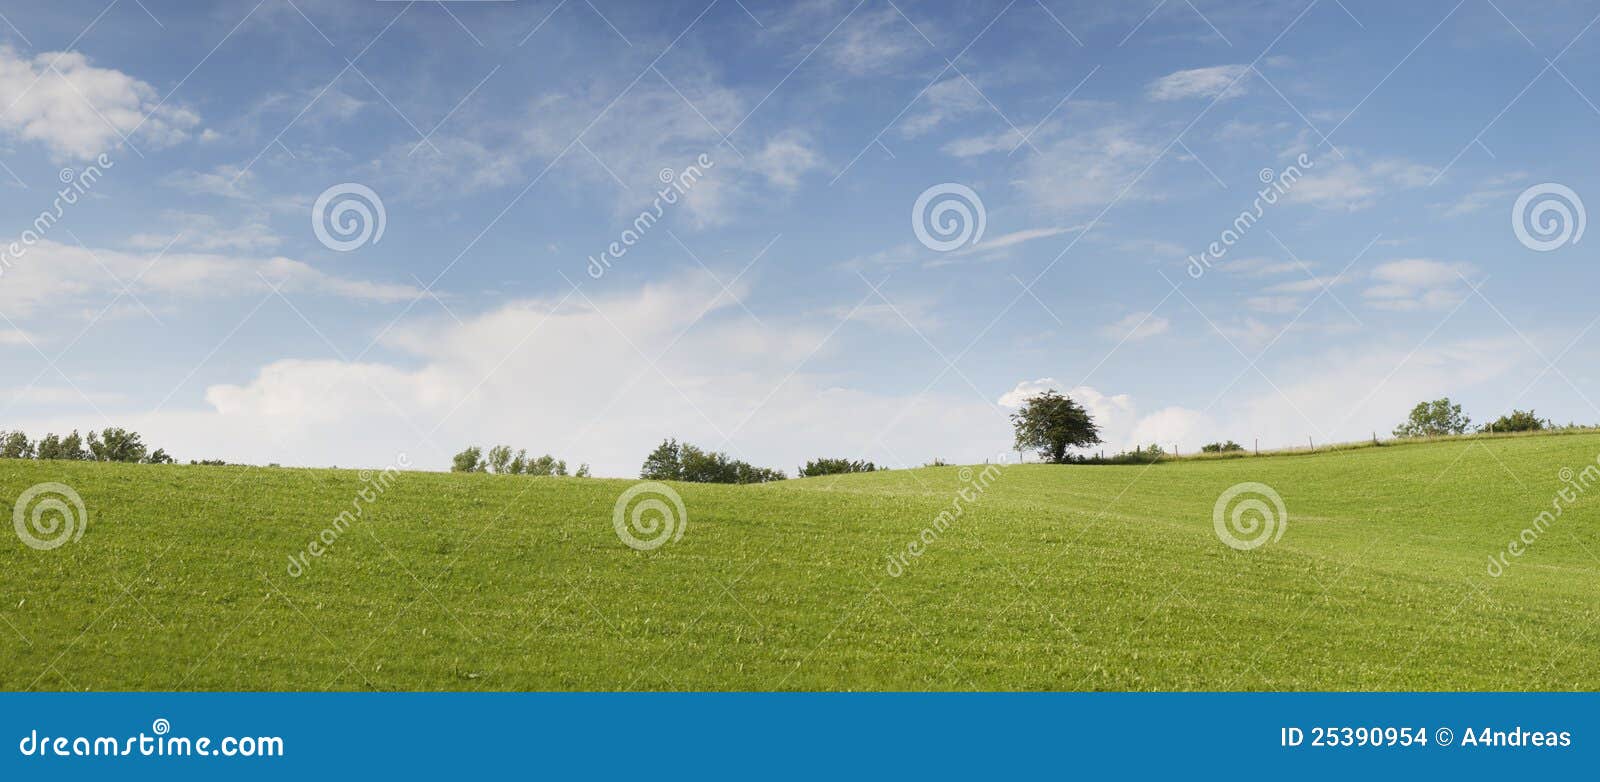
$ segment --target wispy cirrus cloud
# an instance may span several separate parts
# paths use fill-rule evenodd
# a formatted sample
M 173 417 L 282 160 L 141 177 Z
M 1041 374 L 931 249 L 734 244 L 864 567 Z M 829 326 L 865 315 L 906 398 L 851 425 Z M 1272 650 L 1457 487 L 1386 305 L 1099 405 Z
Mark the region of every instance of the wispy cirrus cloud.
M 1214 98 L 1225 100 L 1243 96 L 1246 92 L 1247 74 L 1250 66 L 1242 64 L 1229 64 L 1177 71 L 1155 80 L 1148 84 L 1145 91 L 1148 98 L 1159 101 L 1172 101 L 1199 98 Z

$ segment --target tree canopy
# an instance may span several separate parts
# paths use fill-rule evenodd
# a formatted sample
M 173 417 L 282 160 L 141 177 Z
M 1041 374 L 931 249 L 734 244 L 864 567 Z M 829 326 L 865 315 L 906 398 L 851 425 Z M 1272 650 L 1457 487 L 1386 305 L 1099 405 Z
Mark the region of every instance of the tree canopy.
M 1394 430 L 1395 437 L 1419 437 L 1463 434 L 1470 425 L 1470 418 L 1463 413 L 1461 405 L 1452 403 L 1448 397 L 1426 402 L 1419 402 L 1411 411 L 1406 421 Z
M 1044 460 L 1053 463 L 1064 463 L 1068 461 L 1068 448 L 1091 446 L 1101 442 L 1098 428 L 1088 411 L 1069 397 L 1050 390 L 1037 395 L 1027 400 L 1019 411 L 1011 415 L 1015 430 L 1015 447 L 1019 449 L 1035 449 Z

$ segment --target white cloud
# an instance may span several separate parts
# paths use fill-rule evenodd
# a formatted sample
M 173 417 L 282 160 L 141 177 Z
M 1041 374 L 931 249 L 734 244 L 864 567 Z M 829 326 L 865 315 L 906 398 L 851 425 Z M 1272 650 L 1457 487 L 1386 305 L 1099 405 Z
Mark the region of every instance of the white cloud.
M 1313 353 L 1284 354 L 1291 359 L 1265 369 L 1276 385 L 1257 384 L 1255 392 L 1248 391 L 1246 380 L 1229 395 L 1239 400 L 1216 417 L 1229 423 L 1226 435 L 1244 444 L 1259 436 L 1262 448 L 1306 445 L 1308 435 L 1317 443 L 1362 440 L 1374 433 L 1385 437 L 1417 401 L 1445 396 L 1467 401 L 1469 409 L 1479 385 L 1504 376 L 1532 357 L 1517 337 L 1432 342 L 1418 350 L 1413 336 L 1399 337 Z M 1502 389 L 1490 396 L 1503 405 Z
M 898 127 L 901 135 L 907 138 L 915 138 L 926 134 L 941 125 L 958 117 L 985 109 L 985 102 L 981 93 L 963 77 L 958 75 L 940 81 L 927 88 L 916 101 L 916 110 L 908 114 Z
M 1430 344 L 1420 351 L 1408 338 L 1397 337 L 1317 352 L 1284 352 L 1287 361 L 1262 366 L 1271 383 L 1252 373 L 1242 376 L 1230 391 L 1203 410 L 1171 404 L 1142 415 L 1130 394 L 1107 395 L 1092 387 L 1078 386 L 1063 392 L 1089 410 L 1100 429 L 1107 454 L 1155 443 L 1187 453 L 1206 443 L 1230 438 L 1248 446 L 1258 439 L 1261 448 L 1303 447 L 1309 437 L 1318 444 L 1362 440 L 1374 432 L 1385 436 L 1417 401 L 1447 395 L 1467 402 L 1469 409 L 1480 385 L 1501 378 L 1533 358 L 1517 338 L 1468 339 Z M 1048 377 L 1022 382 L 999 400 L 1013 408 L 1041 390 L 1064 388 L 1057 380 Z M 1497 393 L 1490 395 L 1499 404 L 1506 404 Z
M 1054 378 L 1047 377 L 1034 380 L 1020 381 L 1014 388 L 1001 396 L 996 402 L 1001 406 L 1011 408 L 1019 408 L 1029 399 L 1046 391 L 1059 390 L 1063 385 Z
M 1107 339 L 1118 340 L 1139 341 L 1167 332 L 1171 322 L 1166 318 L 1143 312 L 1133 312 L 1123 318 L 1100 329 L 1100 333 Z
M 251 195 L 244 189 L 254 181 L 254 173 L 239 166 L 224 164 L 207 171 L 198 171 L 186 169 L 171 172 L 161 179 L 163 184 L 187 192 L 202 195 L 210 195 L 233 199 L 248 199 Z
M 800 178 L 807 172 L 821 166 L 821 158 L 806 135 L 796 131 L 789 131 L 772 137 L 763 149 L 753 157 L 751 163 L 754 169 L 762 174 L 774 185 L 787 190 L 792 190 L 800 184 Z
M 1231 64 L 1176 71 L 1147 84 L 1146 93 L 1149 98 L 1162 101 L 1169 101 L 1193 98 L 1210 98 L 1219 97 L 1223 100 L 1230 99 L 1243 95 L 1246 90 L 1245 76 L 1251 66 L 1240 64 Z
M 895 9 L 887 8 L 873 11 L 864 10 L 853 14 L 832 33 L 825 48 L 825 56 L 836 65 L 853 75 L 861 75 L 893 69 L 908 58 L 923 53 L 932 54 L 932 49 Z M 830 9 L 823 15 L 833 19 L 829 26 L 836 24 L 842 15 Z
M 1247 299 L 1247 306 L 1254 311 L 1275 314 L 1283 314 L 1294 313 L 1300 310 L 1303 305 L 1301 298 L 1293 296 L 1255 296 Z
M 1009 255 L 1012 249 L 1026 243 L 1082 229 L 1076 227 L 1049 227 L 1025 229 L 991 237 L 977 244 L 947 253 L 937 254 L 924 265 L 931 268 L 958 263 L 968 256 L 983 256 L 983 260 L 1003 258 Z
M 1286 200 L 1325 209 L 1350 212 L 1366 208 L 1375 204 L 1378 197 L 1398 190 L 1418 188 L 1427 185 L 1436 174 L 1437 169 L 1400 160 L 1383 160 L 1364 165 L 1347 160 L 1317 167 L 1295 183 L 1285 196 Z
M 1167 450 L 1177 447 L 1181 452 L 1187 443 L 1189 449 L 1198 450 L 1194 444 L 1211 439 L 1216 428 L 1216 423 L 1204 413 L 1179 406 L 1170 406 L 1140 418 L 1127 440 L 1135 445 L 1146 446 L 1153 444 L 1158 445 Z
M 1273 327 L 1253 317 L 1246 317 L 1240 322 L 1219 324 L 1217 328 L 1226 337 L 1244 349 L 1257 350 L 1265 347 L 1280 336 L 1282 329 Z M 1260 311 L 1269 312 L 1274 311 L 1270 303 L 1265 303 Z
M 1156 198 L 1154 191 L 1133 186 L 1139 173 L 1154 161 L 1161 148 L 1142 138 L 1129 126 L 1115 125 L 1084 132 L 1067 134 L 1040 145 L 1040 154 L 1030 155 L 1016 184 L 1038 206 L 1049 211 L 1070 214 L 1102 209 L 1117 198 L 1127 201 Z
M 268 282 L 288 292 L 331 294 L 347 298 L 387 302 L 411 300 L 419 293 L 415 287 L 350 279 L 328 274 L 299 261 L 283 257 L 247 258 L 193 252 L 135 253 L 104 249 L 93 250 L 46 240 L 28 248 L 6 271 L 0 290 L 0 310 L 19 320 L 67 301 L 82 305 L 88 296 L 120 293 L 119 280 L 128 285 L 135 296 L 164 295 L 187 298 L 210 298 L 268 291 Z
M 1492 177 L 1484 181 L 1477 189 L 1463 195 L 1453 203 L 1435 207 L 1446 217 L 1456 217 L 1474 213 L 1497 204 L 1511 204 L 1521 189 L 1520 185 L 1526 182 L 1529 175 L 1523 171 L 1516 171 L 1508 174 Z
M 1302 265 L 1293 261 L 1281 261 L 1264 257 L 1251 257 L 1219 263 L 1216 268 L 1227 273 L 1256 277 L 1274 276 L 1303 269 Z
M 954 157 L 961 158 L 974 157 L 1002 151 L 1011 152 L 1024 142 L 1025 134 L 1014 128 L 1004 128 L 991 133 L 955 139 L 940 146 L 941 151 Z
M 1084 407 L 1100 431 L 1103 446 L 1095 449 L 1112 453 L 1131 449 L 1137 445 L 1161 444 L 1168 449 L 1175 443 L 1186 442 L 1204 432 L 1209 433 L 1214 427 L 1208 417 L 1182 407 L 1168 407 L 1146 416 L 1139 416 L 1133 399 L 1127 394 L 1106 394 L 1093 387 L 1081 385 L 1062 391 L 1064 384 L 1050 377 L 1020 382 L 998 400 L 999 405 L 1010 408 L 1019 408 L 1030 398 L 1050 389 L 1065 395 Z
M 1392 261 L 1376 266 L 1370 274 L 1374 284 L 1363 292 L 1363 296 L 1370 305 L 1377 308 L 1403 311 L 1448 309 L 1460 303 L 1466 295 L 1467 282 L 1462 278 L 1475 270 L 1470 265 L 1447 263 L 1435 260 L 1414 258 Z
M 610 296 L 589 292 L 593 305 L 581 298 L 514 302 L 474 316 L 461 312 L 463 323 L 429 317 L 401 323 L 380 344 L 398 358 L 392 363 L 286 358 L 263 365 L 256 374 L 207 387 L 202 405 L 176 397 L 164 411 L 128 423 L 183 458 L 218 458 L 255 463 L 380 466 L 404 451 L 420 469 L 445 469 L 451 454 L 468 444 L 506 443 L 592 465 L 599 476 L 634 476 L 645 455 L 663 438 L 674 437 L 787 471 L 821 453 L 868 459 L 882 464 L 916 465 L 937 457 L 971 464 L 1007 450 L 1012 430 L 1003 413 L 964 389 L 923 394 L 920 377 L 902 392 L 865 391 L 842 384 L 836 376 L 793 370 L 808 359 L 847 349 L 848 329 L 831 336 L 831 323 L 753 323 L 707 274 L 698 272 Z M 69 422 L 43 420 L 20 423 L 42 432 Z M 665 353 L 654 368 L 645 361 Z
M 0 128 L 21 138 L 44 144 L 58 160 L 83 160 L 111 151 L 127 136 L 135 133 L 141 141 L 158 148 L 185 140 L 200 120 L 193 111 L 171 103 L 163 104 L 155 88 L 120 71 L 91 65 L 89 59 L 79 52 L 47 52 L 28 59 L 9 46 L 0 47 L 0 105 L 10 107 L 0 115 Z
M 889 330 L 912 333 L 929 331 L 939 327 L 940 321 L 933 312 L 934 308 L 927 299 L 895 299 L 892 305 L 884 302 L 871 303 L 859 306 L 839 306 L 828 310 L 831 317 L 865 323 Z
M 226 224 L 211 214 L 168 212 L 164 217 L 176 229 L 169 233 L 141 232 L 129 238 L 128 245 L 137 250 L 158 250 L 169 247 L 210 252 L 236 251 L 245 252 L 269 252 L 281 243 L 281 239 L 261 218 L 248 218 L 236 224 Z

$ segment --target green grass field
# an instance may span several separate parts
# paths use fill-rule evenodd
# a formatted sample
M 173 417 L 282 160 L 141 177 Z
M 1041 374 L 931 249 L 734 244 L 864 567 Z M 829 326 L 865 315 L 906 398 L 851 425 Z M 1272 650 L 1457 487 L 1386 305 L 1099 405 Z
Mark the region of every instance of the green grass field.
M 1562 466 L 1580 471 L 1600 454 L 1600 433 L 1556 436 L 1471 439 L 1313 454 L 1188 461 L 1142 466 L 1015 466 L 1003 468 L 980 498 L 892 577 L 887 564 L 953 503 L 963 471 L 944 467 L 745 486 L 677 485 L 689 514 L 681 539 L 643 553 L 621 544 L 612 524 L 613 503 L 635 481 L 404 472 L 297 578 L 287 563 L 351 504 L 363 483 L 357 471 L 0 461 L 0 495 L 8 504 L 35 483 L 59 480 L 79 492 L 90 515 L 81 540 L 37 551 L 9 533 L 0 549 L 0 688 L 7 690 L 946 690 L 1595 690 L 1600 684 L 1600 489 L 1584 492 L 1494 579 L 1486 564 L 1556 499 Z M 1213 505 L 1222 491 L 1244 480 L 1266 483 L 1281 493 L 1289 514 L 1282 538 L 1246 552 L 1223 545 L 1213 528 Z

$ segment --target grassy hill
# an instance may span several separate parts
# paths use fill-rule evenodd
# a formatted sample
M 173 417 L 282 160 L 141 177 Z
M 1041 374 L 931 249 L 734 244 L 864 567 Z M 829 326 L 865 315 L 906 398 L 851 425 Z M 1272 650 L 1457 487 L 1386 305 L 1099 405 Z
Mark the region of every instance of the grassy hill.
M 621 544 L 611 522 L 614 502 L 636 482 L 403 472 L 296 578 L 287 566 L 367 485 L 357 471 L 0 461 L 0 496 L 9 502 L 40 481 L 62 481 L 80 493 L 90 517 L 81 540 L 40 552 L 7 533 L 0 549 L 0 687 L 7 690 L 814 689 L 1600 689 L 1600 487 L 1584 492 L 1494 579 L 1486 565 L 1557 499 L 1561 467 L 1580 471 L 1600 454 L 1600 434 L 1563 436 L 1472 439 L 1291 456 L 1185 461 L 1144 466 L 1005 466 L 963 514 L 891 575 L 889 562 L 948 509 L 971 471 L 942 467 L 741 486 L 677 485 L 689 514 L 682 539 L 643 553 Z M 1247 552 L 1225 546 L 1213 529 L 1213 505 L 1224 489 L 1248 480 L 1273 486 L 1289 510 L 1282 538 Z

